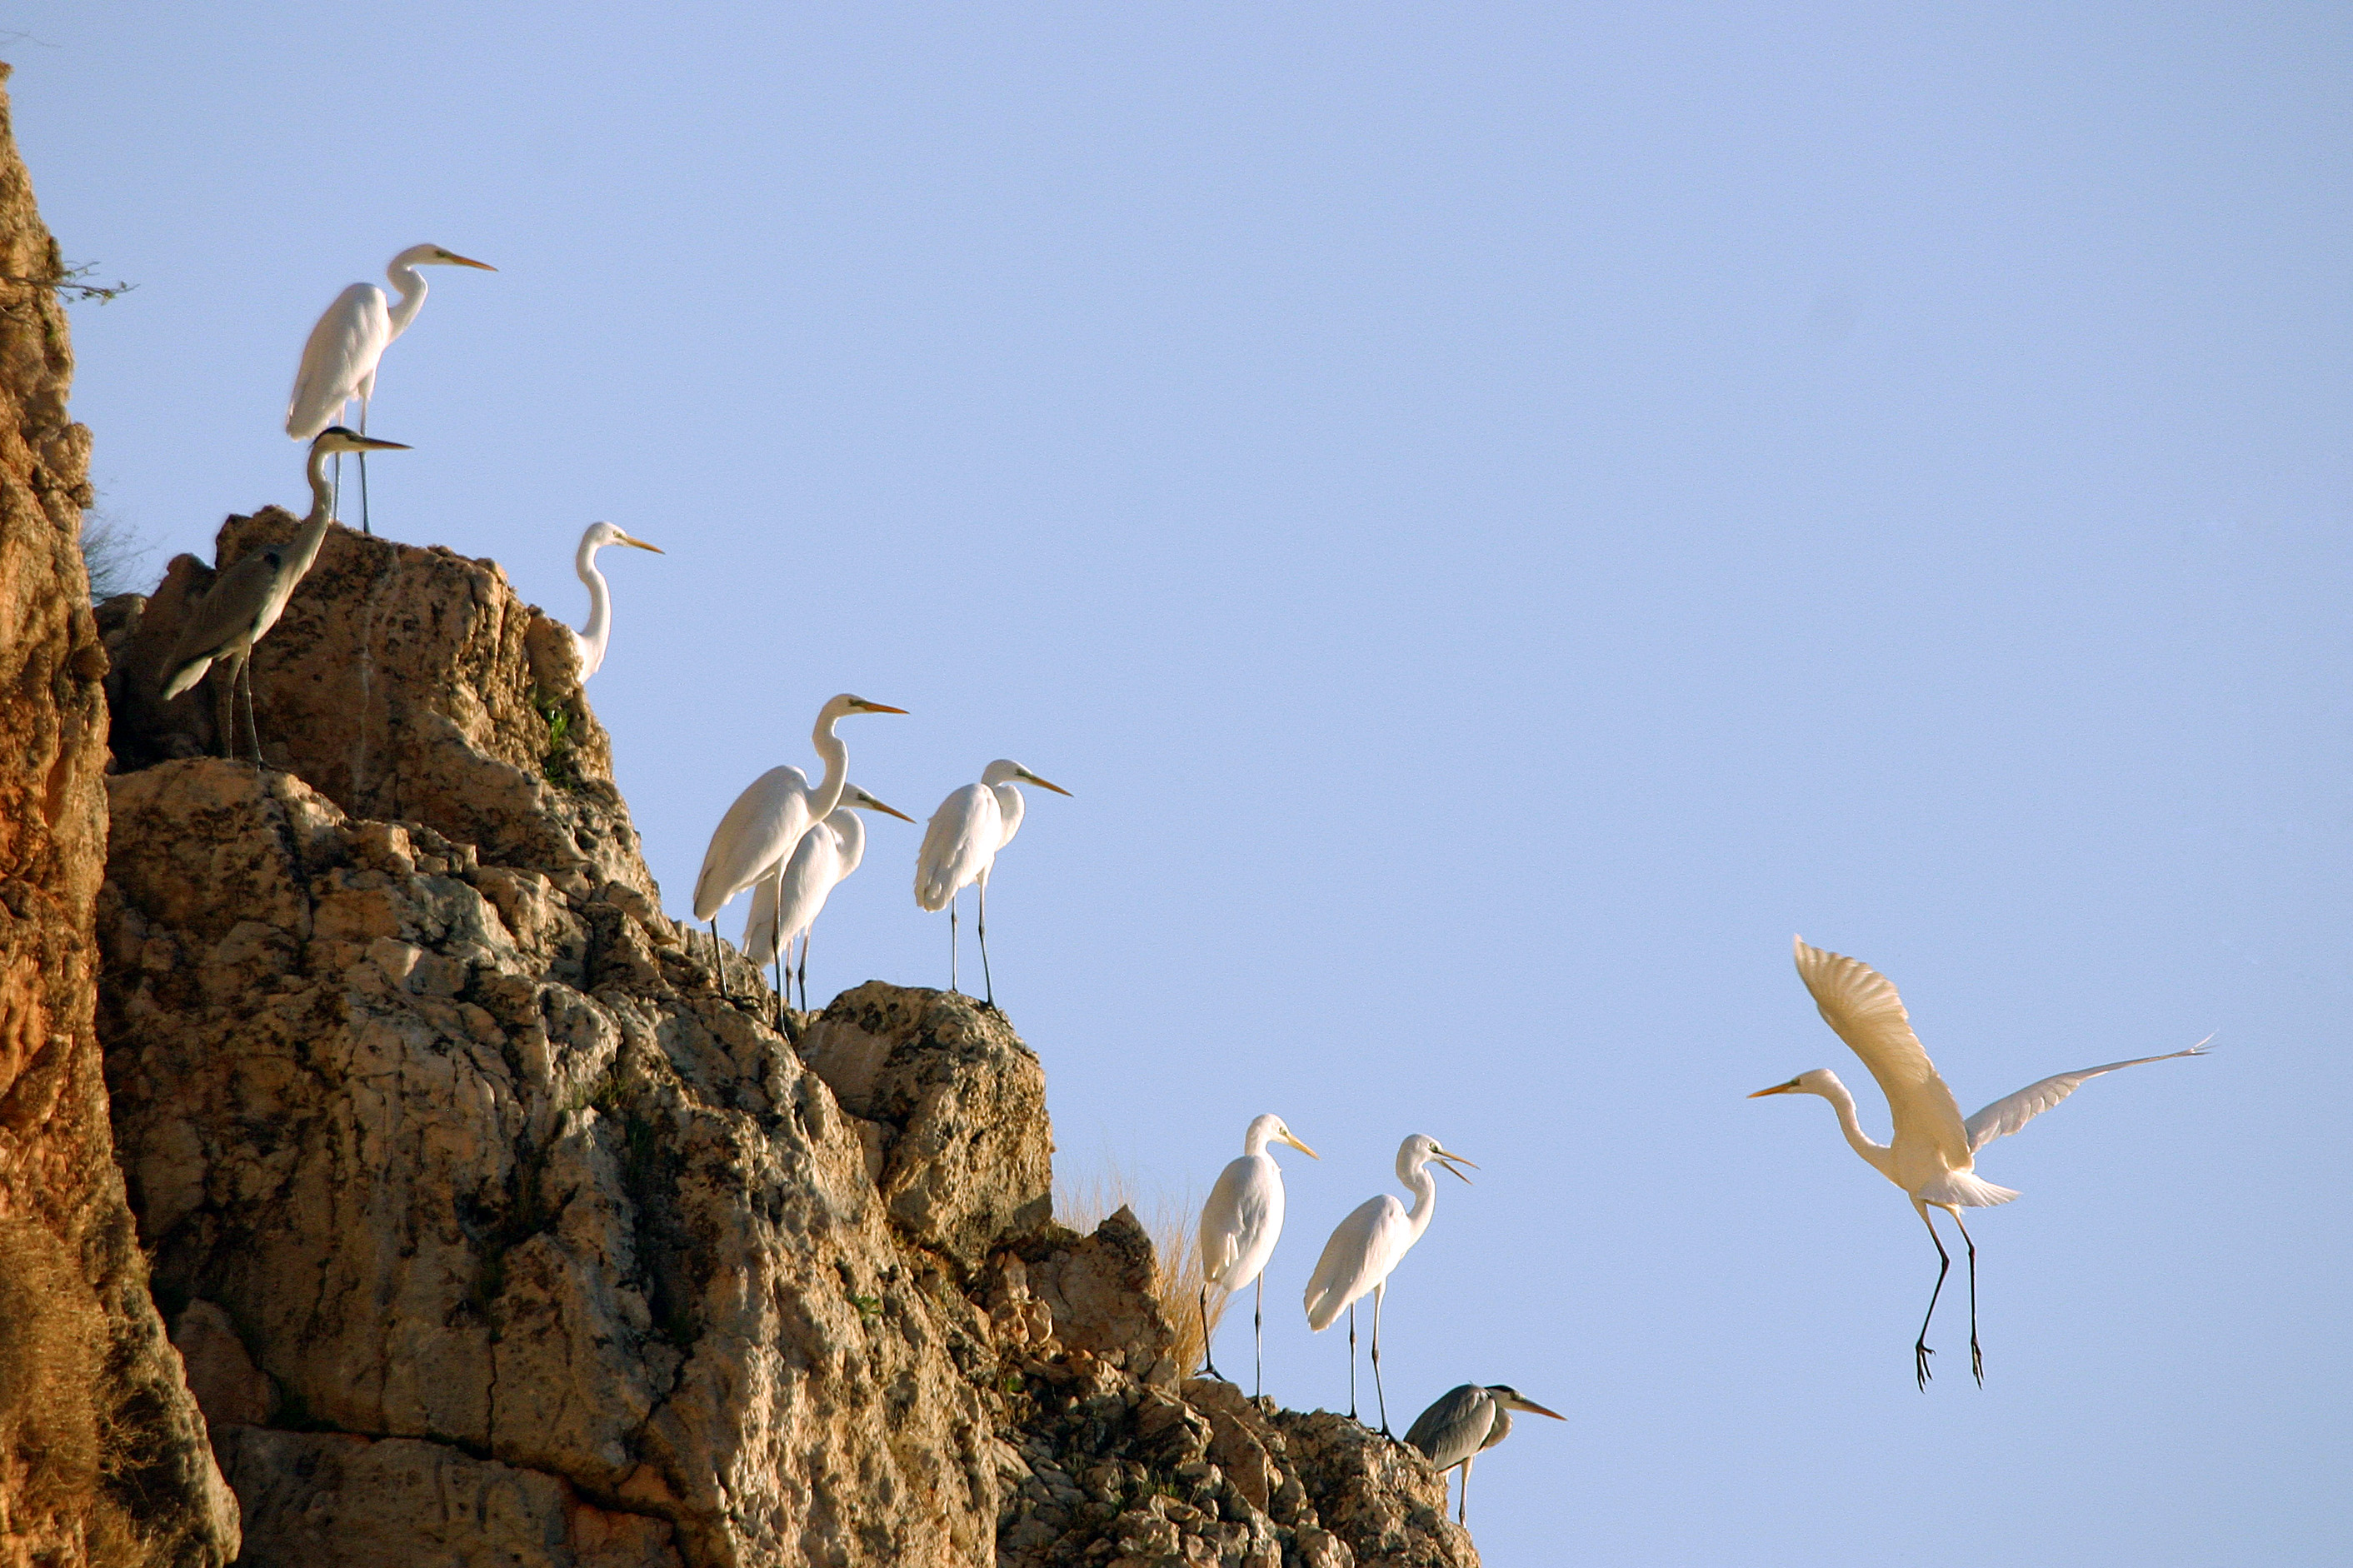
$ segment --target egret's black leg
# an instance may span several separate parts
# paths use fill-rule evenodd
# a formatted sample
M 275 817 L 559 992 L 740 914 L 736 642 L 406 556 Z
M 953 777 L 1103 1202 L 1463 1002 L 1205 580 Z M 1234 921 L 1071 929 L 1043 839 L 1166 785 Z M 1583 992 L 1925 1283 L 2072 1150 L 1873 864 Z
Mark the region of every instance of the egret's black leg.
M 959 993 L 957 961 L 958 953 L 957 932 L 958 913 L 955 899 L 952 893 L 949 908 L 951 921 L 951 994 Z
M 807 966 L 810 932 L 804 931 L 801 941 L 801 949 L 798 969 L 800 1005 L 803 1011 L 808 1010 L 809 1005 L 807 985 Z
M 1915 1374 L 1918 1385 L 1922 1391 L 1933 1375 L 1928 1358 L 1935 1353 L 1925 1342 L 1926 1332 L 1949 1268 L 1949 1257 L 1928 1217 L 1926 1207 L 1915 1202 L 1915 1206 L 1928 1229 L 1940 1258 L 1940 1269 L 1915 1346 Z
M 1358 1420 L 1357 1408 L 1356 1364 L 1356 1332 L 1355 1305 L 1353 1301 L 1349 1305 L 1350 1383 L 1351 1395 L 1350 1420 Z
M 977 880 L 977 906 L 976 932 L 984 965 L 985 1004 L 993 1007 L 993 980 L 990 975 L 986 940 L 986 897 L 987 877 L 985 872 Z
M 1380 1431 L 1385 1437 L 1392 1436 L 1386 1415 L 1385 1394 L 1380 1373 L 1379 1342 L 1381 1310 L 1385 1289 L 1385 1282 L 1375 1287 L 1375 1320 L 1371 1343 L 1371 1360 L 1375 1376 L 1381 1419 Z
M 358 469 L 363 500 L 363 532 L 373 534 L 368 514 L 365 451 L 358 453 Z M 360 433 L 365 435 L 371 399 L 363 397 Z
M 1968 1264 L 1971 1323 L 1970 1341 L 1973 1373 L 1978 1385 L 1983 1384 L 1982 1359 L 1978 1339 L 1974 1244 L 1957 1213 L 1953 1216 L 1957 1227 L 1963 1237 L 1967 1248 Z
M 1254 1397 L 1263 1395 L 1262 1316 L 1263 1289 L 1263 1273 L 1261 1272 L 1256 1283 L 1256 1296 L 1253 1312 L 1254 1339 L 1256 1342 L 1256 1372 Z
M 779 956 L 774 961 L 776 984 L 774 1026 L 780 1032 L 784 1030 L 786 1011 L 788 1005 L 789 971 L 784 963 L 780 950 Z
M 1207 1284 L 1199 1288 L 1198 1303 L 1204 1342 L 1204 1375 L 1224 1381 L 1223 1375 L 1215 1368 L 1212 1349 L 1211 1329 L 1207 1311 Z
M 721 998 L 724 1001 L 729 999 L 723 963 L 723 951 L 714 916 L 709 921 L 713 969 Z

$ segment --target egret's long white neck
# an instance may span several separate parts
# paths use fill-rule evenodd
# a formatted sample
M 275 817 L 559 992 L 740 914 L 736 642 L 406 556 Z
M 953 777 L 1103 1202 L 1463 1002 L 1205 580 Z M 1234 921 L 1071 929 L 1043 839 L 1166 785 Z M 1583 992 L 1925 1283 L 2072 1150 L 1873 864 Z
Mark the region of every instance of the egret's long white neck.
M 1273 1138 L 1273 1129 L 1261 1126 L 1254 1122 L 1246 1131 L 1245 1145 L 1245 1157 L 1257 1157 L 1265 1152 Z
M 1008 782 L 989 786 L 997 802 L 1000 812 L 1000 831 L 998 844 L 1000 849 L 1010 843 L 1019 829 L 1026 811 L 1026 799 L 1021 791 Z
M 1841 1081 L 1833 1079 L 1829 1084 L 1816 1091 L 1832 1105 L 1846 1140 L 1858 1154 L 1883 1174 L 1894 1180 L 1894 1162 L 1892 1147 L 1874 1142 L 1861 1130 L 1854 1099 Z
M 400 336 L 413 321 L 427 296 L 428 287 L 423 275 L 413 266 L 396 260 L 386 268 L 386 277 L 400 296 L 398 302 L 390 310 L 388 342 Z
M 608 584 L 594 564 L 594 556 L 600 546 L 585 536 L 575 554 L 575 572 L 589 592 L 590 612 L 586 624 L 580 629 L 582 679 L 596 674 L 607 649 L 610 627 L 610 602 Z
M 1398 1173 L 1400 1182 L 1414 1194 L 1415 1202 L 1408 1215 L 1413 1241 L 1417 1241 L 1426 1230 L 1434 1214 L 1436 1184 L 1425 1163 L 1418 1162 L 1409 1165 L 1401 1160 Z
M 331 488 L 325 473 L 327 453 L 314 446 L 307 458 L 306 474 L 312 496 L 312 504 L 304 521 L 304 529 L 290 545 L 294 580 L 299 581 L 313 564 L 332 519 Z
M 856 869 L 862 860 L 866 838 L 866 830 L 861 816 L 856 810 L 838 810 L 825 819 L 839 837 L 841 875 L 845 877 Z
M 823 775 L 809 803 L 809 819 L 812 823 L 823 820 L 837 809 L 846 787 L 846 745 L 833 731 L 840 715 L 829 707 L 822 713 L 812 733 L 813 746 L 825 763 Z

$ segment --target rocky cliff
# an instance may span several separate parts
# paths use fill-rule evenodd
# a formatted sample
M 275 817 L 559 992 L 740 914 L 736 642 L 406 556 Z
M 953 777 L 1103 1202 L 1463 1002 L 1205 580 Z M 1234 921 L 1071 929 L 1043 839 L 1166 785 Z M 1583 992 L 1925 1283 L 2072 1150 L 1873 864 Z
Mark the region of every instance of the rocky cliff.
M 72 539 L 82 437 L 63 437 L 61 327 L 37 388 L 0 417 L 0 584 L 22 671 L 0 707 L 12 729 L 0 896 L 15 920 L 0 1063 L 0 1562 L 587 1567 L 925 1563 L 1464 1564 L 1476 1561 L 1422 1461 L 1336 1415 L 1290 1414 L 1181 1373 L 1149 1239 L 1124 1210 L 1083 1237 L 1053 1224 L 1043 1068 L 1002 1016 L 960 996 L 871 982 L 778 1030 L 758 973 L 731 956 L 724 982 L 659 907 L 564 628 L 518 600 L 495 563 L 336 531 L 252 666 L 267 766 L 216 760 L 210 690 L 155 700 L 159 661 L 215 567 L 182 556 L 155 592 L 83 610 Z M 288 514 L 269 508 L 224 525 L 216 564 L 292 531 Z
M 72 357 L 58 289 L 67 269 L 37 214 L 0 96 L 0 1564 L 221 1563 L 237 1553 L 236 1511 L 204 1442 L 204 1426 L 163 1333 L 115 1163 L 92 1008 L 97 972 L 90 921 L 107 853 L 105 658 L 90 609 L 79 542 L 90 434 L 66 416 Z

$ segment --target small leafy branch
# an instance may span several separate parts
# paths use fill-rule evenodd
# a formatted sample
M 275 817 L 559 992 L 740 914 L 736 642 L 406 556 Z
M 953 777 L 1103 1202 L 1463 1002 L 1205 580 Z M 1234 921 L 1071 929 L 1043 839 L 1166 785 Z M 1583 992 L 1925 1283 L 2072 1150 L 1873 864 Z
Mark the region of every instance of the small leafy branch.
M 68 265 L 59 260 L 47 276 L 30 277 L 0 273 L 0 282 L 54 289 L 67 303 L 82 303 L 94 300 L 104 305 L 138 287 L 133 283 L 119 279 L 110 285 L 90 281 L 99 274 L 96 263 Z

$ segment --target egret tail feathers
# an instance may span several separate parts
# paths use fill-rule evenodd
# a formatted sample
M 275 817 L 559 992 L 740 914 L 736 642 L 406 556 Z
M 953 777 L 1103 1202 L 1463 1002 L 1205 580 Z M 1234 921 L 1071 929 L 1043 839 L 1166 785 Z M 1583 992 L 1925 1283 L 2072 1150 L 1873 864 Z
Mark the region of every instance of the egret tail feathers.
M 2021 1194 L 2017 1191 L 1995 1185 L 1966 1172 L 1948 1172 L 1939 1181 L 1921 1189 L 1915 1195 L 1924 1203 L 1961 1206 L 1991 1206 L 2009 1202 Z

